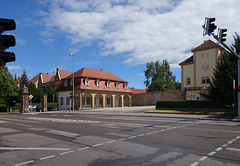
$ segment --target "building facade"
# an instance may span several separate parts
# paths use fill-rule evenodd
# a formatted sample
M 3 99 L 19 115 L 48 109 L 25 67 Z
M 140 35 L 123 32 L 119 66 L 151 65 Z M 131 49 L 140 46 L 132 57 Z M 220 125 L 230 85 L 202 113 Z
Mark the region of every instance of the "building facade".
M 224 51 L 222 47 L 210 40 L 207 41 L 192 50 L 193 55 L 185 60 L 179 64 L 181 67 L 181 78 L 183 95 L 186 100 L 202 100 L 206 99 L 200 94 L 208 94 L 209 83 L 213 76 L 213 72 L 218 60 L 221 56 L 221 55 Z
M 118 107 L 131 106 L 131 96 L 132 92 L 129 88 L 127 82 L 119 78 L 111 73 L 107 71 L 89 68 L 85 67 L 74 73 L 74 109 L 92 108 L 101 107 L 103 108 L 108 107 Z M 60 110 L 71 109 L 72 105 L 70 94 L 72 91 L 73 87 L 72 81 L 73 79 L 72 74 L 62 80 L 57 90 L 58 94 L 58 105 Z

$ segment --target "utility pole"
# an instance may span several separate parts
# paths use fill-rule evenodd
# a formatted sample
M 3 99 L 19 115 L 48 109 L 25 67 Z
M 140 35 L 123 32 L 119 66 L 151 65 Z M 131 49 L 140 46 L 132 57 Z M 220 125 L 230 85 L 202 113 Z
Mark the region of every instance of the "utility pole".
M 238 72 L 237 85 L 239 88 L 240 84 L 240 53 L 239 55 L 233 50 L 224 43 L 226 40 L 225 36 L 226 37 L 227 36 L 226 31 L 227 33 L 227 29 L 222 29 L 218 28 L 218 34 L 216 35 L 214 35 L 214 31 L 217 27 L 214 22 L 215 20 L 215 18 L 210 18 L 206 17 L 205 20 L 205 24 L 201 27 L 203 27 L 203 36 L 204 36 L 208 34 L 209 36 L 213 35 L 214 38 L 221 44 L 230 52 L 237 58 L 237 74 Z M 238 117 L 240 120 L 240 93 L 238 90 L 238 99 L 237 103 L 238 107 Z

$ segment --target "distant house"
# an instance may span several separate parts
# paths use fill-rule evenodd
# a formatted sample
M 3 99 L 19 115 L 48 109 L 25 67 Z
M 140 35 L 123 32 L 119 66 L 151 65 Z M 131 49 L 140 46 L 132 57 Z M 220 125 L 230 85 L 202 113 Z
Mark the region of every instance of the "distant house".
M 219 45 L 210 40 L 208 40 L 192 50 L 193 55 L 188 58 L 179 64 L 181 67 L 181 80 L 183 93 L 186 100 L 201 100 L 205 99 L 199 94 L 206 94 L 208 93 L 209 83 L 211 79 L 213 76 L 213 72 L 218 60 L 221 56 L 224 51 L 224 49 Z
M 36 88 L 38 88 L 39 78 L 40 78 L 40 74 L 37 74 L 36 76 L 32 78 L 29 82 L 35 85 Z
M 147 89 L 135 89 L 134 87 L 129 89 L 132 91 L 132 94 L 140 94 L 148 92 L 147 91 Z
M 69 76 L 73 74 L 71 73 L 73 72 L 61 70 L 57 68 L 56 71 L 56 76 L 54 78 L 54 86 L 53 86 L 55 90 L 59 87 L 62 82 L 62 80 L 63 80 Z
M 54 85 L 55 75 L 50 75 L 47 73 L 48 74 L 42 73 L 40 73 L 39 76 L 38 87 L 39 89 L 43 89 L 48 86 L 54 87 Z
M 89 68 L 84 67 L 74 73 L 74 101 L 74 105 L 75 109 L 81 109 L 87 107 L 95 108 L 96 107 L 118 107 L 131 106 L 131 96 L 132 92 L 128 86 L 128 82 L 123 80 L 109 72 L 108 71 Z M 59 109 L 68 109 L 71 107 L 70 104 L 71 99 L 70 98 L 70 94 L 73 88 L 72 79 L 73 79 L 72 74 L 67 77 L 61 80 L 59 87 L 57 89 L 59 101 L 58 100 Z

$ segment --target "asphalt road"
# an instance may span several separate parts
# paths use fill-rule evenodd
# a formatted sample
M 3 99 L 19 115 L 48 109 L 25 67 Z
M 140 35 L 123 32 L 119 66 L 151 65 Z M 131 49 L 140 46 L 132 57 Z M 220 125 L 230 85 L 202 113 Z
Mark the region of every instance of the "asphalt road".
M 200 166 L 205 165 L 222 166 L 226 165 L 233 166 L 240 166 L 240 121 L 234 121 L 228 117 L 214 117 L 189 115 L 155 114 L 141 113 L 145 109 L 152 109 L 151 107 L 139 108 L 134 109 L 130 108 L 110 110 L 99 110 L 77 111 L 70 113 L 67 111 L 58 111 L 34 114 L 10 114 L 0 113 L 0 166 L 7 166 L 35 165 L 46 166 L 131 166 L 157 166 L 161 165 L 175 166 Z

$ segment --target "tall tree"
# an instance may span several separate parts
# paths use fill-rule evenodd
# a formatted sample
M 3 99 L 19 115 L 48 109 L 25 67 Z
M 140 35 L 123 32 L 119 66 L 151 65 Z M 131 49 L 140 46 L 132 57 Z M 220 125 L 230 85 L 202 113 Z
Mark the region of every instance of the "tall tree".
M 17 85 L 9 71 L 7 67 L 0 67 L 0 107 L 5 107 L 13 105 L 13 101 L 15 100 L 16 102 L 17 90 Z
M 22 74 L 20 78 L 21 80 L 21 85 L 19 86 L 23 87 L 24 85 L 27 86 L 28 84 L 29 78 L 28 80 L 27 74 L 25 69 L 24 69 Z
M 233 80 L 237 80 L 237 60 L 235 56 L 226 52 L 222 54 L 221 58 L 218 62 L 215 69 L 214 70 L 212 79 L 210 82 L 209 94 L 208 97 L 212 100 L 217 100 L 225 102 L 228 104 L 232 103 L 233 97 Z M 234 37 L 233 35 L 234 41 L 234 43 L 231 48 L 238 54 L 240 53 L 240 37 L 236 32 Z
M 156 61 L 155 63 L 151 61 L 151 62 L 146 64 L 147 66 L 147 70 L 143 72 L 145 73 L 146 81 L 144 81 L 144 83 L 148 89 L 149 92 L 162 91 L 171 90 L 175 90 L 176 84 L 176 77 L 172 75 L 172 71 L 171 73 L 170 68 L 168 61 L 167 63 L 167 60 L 163 60 L 162 64 L 161 65 L 159 61 Z

